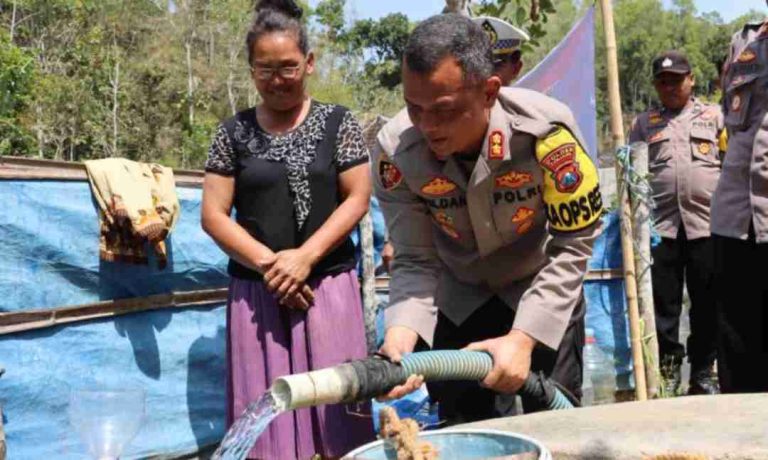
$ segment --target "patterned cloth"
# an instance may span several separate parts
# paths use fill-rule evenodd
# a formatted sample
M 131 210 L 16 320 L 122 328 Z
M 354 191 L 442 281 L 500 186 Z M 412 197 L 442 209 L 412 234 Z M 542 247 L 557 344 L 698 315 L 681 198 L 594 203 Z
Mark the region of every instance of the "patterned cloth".
M 110 158 L 106 159 L 86 161 L 85 165 L 94 198 L 99 207 L 100 229 L 100 256 L 102 260 L 123 262 L 137 264 L 148 264 L 146 248 L 147 242 L 151 244 L 157 257 L 159 269 L 164 269 L 167 263 L 167 252 L 164 240 L 171 232 L 179 216 L 180 206 L 175 190 L 175 183 L 172 169 L 156 164 L 139 163 L 121 158 Z
M 248 154 L 270 161 L 284 163 L 287 169 L 288 181 L 294 204 L 297 226 L 300 231 L 309 215 L 312 204 L 312 198 L 310 192 L 308 167 L 315 159 L 317 146 L 325 135 L 325 124 L 335 105 L 313 101 L 308 115 L 299 127 L 288 133 L 280 135 L 273 135 L 263 130 L 257 123 L 247 126 L 238 121 L 235 130 L 234 139 L 231 139 L 223 125 L 219 126 L 205 166 L 206 171 L 228 176 L 234 175 L 238 166 L 238 159 L 232 144 L 234 141 L 243 145 Z M 367 151 L 362 141 L 362 128 L 350 112 L 346 112 L 338 131 L 334 161 L 339 172 L 358 164 L 367 157 Z

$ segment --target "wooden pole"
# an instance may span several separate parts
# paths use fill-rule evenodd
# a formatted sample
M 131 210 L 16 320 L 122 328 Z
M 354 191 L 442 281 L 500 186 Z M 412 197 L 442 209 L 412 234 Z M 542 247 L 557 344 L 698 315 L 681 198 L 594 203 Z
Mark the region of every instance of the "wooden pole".
M 621 223 L 621 241 L 623 257 L 623 266 L 625 274 L 625 288 L 628 310 L 635 382 L 636 399 L 642 401 L 647 399 L 647 391 L 643 357 L 639 310 L 637 295 L 637 288 L 634 264 L 634 255 L 631 218 L 631 208 L 626 184 L 622 184 L 623 176 L 623 168 L 621 162 L 617 161 L 616 167 Z M 611 0 L 600 0 L 605 34 L 608 78 L 608 92 L 610 119 L 614 150 L 625 144 L 622 117 L 615 33 Z
M 376 287 L 373 221 L 370 212 L 367 212 L 359 224 L 359 233 L 361 247 L 363 272 L 362 277 L 362 296 L 364 312 L 364 319 L 366 338 L 368 353 L 373 355 L 377 350 L 377 342 L 376 319 L 378 303 L 376 296 Z
M 643 189 L 636 194 L 630 192 L 630 201 L 632 206 L 634 227 L 633 228 L 634 236 L 638 244 L 635 265 L 637 275 L 639 312 L 642 320 L 643 349 L 647 391 L 649 398 L 655 398 L 659 393 L 659 354 L 656 327 L 651 275 L 651 211 L 647 197 L 651 194 L 650 187 L 647 181 L 642 181 Z M 635 174 L 640 177 L 646 177 L 648 173 L 648 146 L 644 141 L 631 144 L 632 153 L 631 163 Z
M 228 292 L 227 288 L 182 292 L 174 292 L 143 297 L 103 301 L 93 303 L 46 309 L 34 309 L 0 313 L 0 336 L 91 320 L 108 318 L 151 310 L 175 308 L 185 308 L 209 306 L 226 302 Z

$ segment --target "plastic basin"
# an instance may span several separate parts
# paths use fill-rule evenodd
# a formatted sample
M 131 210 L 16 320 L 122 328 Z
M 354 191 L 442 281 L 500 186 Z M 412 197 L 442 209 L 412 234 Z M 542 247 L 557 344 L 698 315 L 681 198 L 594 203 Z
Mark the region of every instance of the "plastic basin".
M 550 452 L 536 440 L 520 434 L 495 430 L 473 429 L 444 429 L 435 431 L 427 431 L 420 433 L 420 438 L 430 442 L 438 449 L 440 460 L 455 459 L 522 458 L 529 459 L 552 460 Z M 396 460 L 396 453 L 384 440 L 379 440 L 360 447 L 346 454 L 343 458 L 348 459 L 385 460 Z

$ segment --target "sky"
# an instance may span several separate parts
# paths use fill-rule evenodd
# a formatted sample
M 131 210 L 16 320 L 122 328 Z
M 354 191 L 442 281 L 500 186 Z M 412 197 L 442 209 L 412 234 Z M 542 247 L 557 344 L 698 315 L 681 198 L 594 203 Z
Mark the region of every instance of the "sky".
M 440 12 L 445 4 L 445 0 L 347 0 L 349 17 L 354 18 L 377 18 L 393 12 L 404 12 L 409 18 L 417 20 Z M 695 4 L 700 12 L 718 11 L 725 21 L 729 21 L 753 9 L 764 12 L 768 11 L 765 0 L 695 0 Z M 666 6 L 672 4 L 671 0 L 662 0 Z M 319 0 L 310 0 L 310 5 L 315 6 Z

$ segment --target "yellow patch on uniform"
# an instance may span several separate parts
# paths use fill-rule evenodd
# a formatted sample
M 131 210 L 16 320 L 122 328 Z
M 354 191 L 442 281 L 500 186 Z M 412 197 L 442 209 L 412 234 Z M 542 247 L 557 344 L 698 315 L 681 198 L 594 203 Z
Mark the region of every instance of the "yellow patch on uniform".
M 398 167 L 390 160 L 383 156 L 379 160 L 377 169 L 380 182 L 383 188 L 388 191 L 392 190 L 398 186 L 402 182 L 403 176 Z
M 488 145 L 488 158 L 492 160 L 502 160 L 504 157 L 504 134 L 499 130 L 493 130 L 489 136 Z
M 738 62 L 743 63 L 748 63 L 754 61 L 757 57 L 757 56 L 753 51 L 749 49 L 746 49 L 740 53 L 737 59 Z
M 456 184 L 445 178 L 441 177 L 435 177 L 426 184 L 422 186 L 421 191 L 425 194 L 433 196 L 440 196 L 445 195 L 452 192 L 457 188 Z
M 730 109 L 735 112 L 736 112 L 740 111 L 741 107 L 741 99 L 740 95 L 737 94 L 733 96 L 731 103 Z
M 515 189 L 532 182 L 533 178 L 532 174 L 525 172 L 510 171 L 507 173 L 495 178 L 495 187 Z
M 718 148 L 722 155 L 723 154 L 727 151 L 728 143 L 728 134 L 727 129 L 723 128 L 718 137 Z
M 652 126 L 660 124 L 664 121 L 664 119 L 659 112 L 651 112 L 649 115 L 649 125 Z
M 517 227 L 516 232 L 519 235 L 523 235 L 527 233 L 532 229 L 534 225 L 534 221 L 532 219 L 526 221 L 522 223 Z
M 523 222 L 532 218 L 535 212 L 534 210 L 526 207 L 519 207 L 516 212 L 512 219 L 512 223 L 519 223 Z
M 449 236 L 454 239 L 459 239 L 460 235 L 454 226 L 453 218 L 443 211 L 435 213 L 433 217 L 436 222 L 445 233 Z
M 702 142 L 698 144 L 698 150 L 700 154 L 705 155 L 709 154 L 711 150 L 711 146 L 710 143 L 706 142 Z
M 571 132 L 566 129 L 561 129 L 536 142 L 536 156 L 544 172 L 544 200 L 550 227 L 556 231 L 567 232 L 579 231 L 593 225 L 600 217 L 603 210 L 602 199 L 599 187 L 598 172 L 592 160 L 577 141 Z M 577 181 L 573 176 L 565 177 L 577 171 L 580 177 Z

